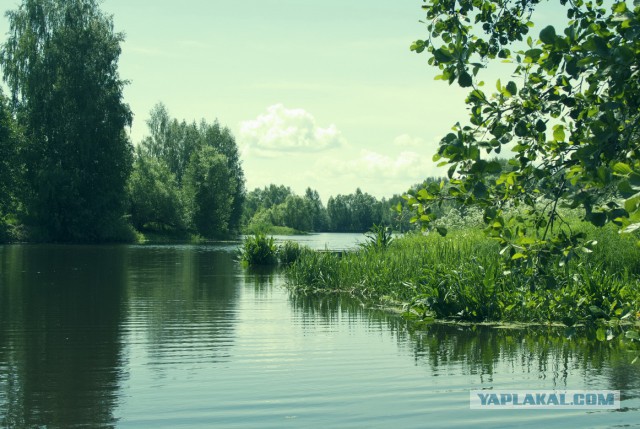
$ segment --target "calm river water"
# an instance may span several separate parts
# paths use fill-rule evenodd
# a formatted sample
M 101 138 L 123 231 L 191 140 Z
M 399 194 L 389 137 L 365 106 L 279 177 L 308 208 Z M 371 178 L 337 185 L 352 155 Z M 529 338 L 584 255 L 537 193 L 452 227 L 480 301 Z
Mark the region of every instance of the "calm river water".
M 512 427 L 559 428 L 640 427 L 640 363 L 632 364 L 632 353 L 578 340 L 565 340 L 558 332 L 545 329 L 514 330 L 433 325 L 416 331 L 394 315 L 366 308 L 346 298 L 307 298 L 291 296 L 284 287 L 282 274 L 246 271 L 234 260 L 237 243 L 196 246 L 83 246 L 27 245 L 0 246 L 0 426 L 11 428 L 123 427 L 128 428 L 342 428 Z M 548 410 L 470 410 L 468 392 L 472 389 L 609 389 L 622 391 L 621 411 Z M 316 247 L 349 247 L 356 237 L 309 236 L 301 239 Z

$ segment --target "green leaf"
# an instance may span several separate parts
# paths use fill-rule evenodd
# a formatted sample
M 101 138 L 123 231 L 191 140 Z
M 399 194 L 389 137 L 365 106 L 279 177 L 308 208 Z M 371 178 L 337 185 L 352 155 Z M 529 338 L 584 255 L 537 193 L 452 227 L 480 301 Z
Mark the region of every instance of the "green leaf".
M 417 52 L 415 53 L 420 53 L 424 51 L 426 46 L 425 45 L 424 41 L 420 40 L 416 40 L 410 47 L 410 50 L 413 51 Z
M 509 81 L 509 82 L 506 87 L 507 91 L 513 96 L 517 95 L 517 88 L 516 84 L 512 81 Z
M 516 125 L 514 130 L 517 137 L 523 137 L 527 135 L 528 131 L 527 125 L 525 121 L 519 121 Z
M 587 216 L 587 220 L 591 222 L 594 225 L 600 227 L 604 226 L 606 224 L 607 218 L 606 214 L 601 212 L 592 212 Z
M 527 256 L 522 253 L 515 253 L 511 258 L 511 260 L 515 260 L 519 259 L 526 258 L 526 257 Z
M 535 48 L 534 49 L 530 49 L 525 52 L 525 62 L 537 62 L 541 55 L 543 51 L 541 49 Z
M 620 2 L 613 5 L 613 12 L 616 14 L 622 14 L 627 10 L 625 2 Z
M 473 193 L 474 197 L 478 199 L 482 199 L 487 197 L 488 193 L 487 192 L 488 190 L 486 186 L 483 182 L 479 182 L 474 186 Z
M 500 173 L 502 170 L 502 166 L 500 162 L 496 161 L 491 161 L 487 163 L 485 171 L 488 173 Z
M 638 331 L 632 330 L 630 330 L 625 333 L 625 337 L 628 339 L 635 340 L 637 341 L 640 340 L 640 334 Z
M 625 201 L 624 206 L 625 210 L 629 213 L 633 213 L 639 209 L 640 207 L 640 193 L 638 193 L 633 196 Z
M 606 332 L 604 328 L 599 328 L 596 332 L 596 337 L 598 341 L 604 342 L 606 339 Z
M 445 227 L 441 227 L 441 226 L 436 228 L 437 232 L 443 237 L 445 237 L 446 236 L 448 231 L 447 230 Z
M 621 162 L 617 162 L 613 167 L 614 174 L 615 173 L 619 175 L 626 176 L 632 173 L 633 171 L 629 165 L 625 163 Z
M 554 128 L 553 134 L 555 141 L 559 142 L 563 142 L 564 141 L 566 136 L 565 135 L 564 126 L 562 125 L 556 125 L 552 128 Z
M 442 47 L 432 52 L 436 60 L 441 63 L 447 63 L 452 61 L 453 57 L 451 53 L 448 49 Z
M 543 43 L 548 44 L 552 44 L 555 42 L 556 34 L 555 30 L 553 26 L 546 26 L 540 33 L 540 39 Z
M 465 71 L 464 71 L 459 75 L 458 80 L 458 84 L 462 87 L 469 87 L 473 85 L 472 77 Z
M 637 190 L 638 189 L 634 189 L 630 184 L 628 180 L 624 179 L 618 183 L 618 184 L 617 188 L 623 198 L 629 198 L 636 194 Z

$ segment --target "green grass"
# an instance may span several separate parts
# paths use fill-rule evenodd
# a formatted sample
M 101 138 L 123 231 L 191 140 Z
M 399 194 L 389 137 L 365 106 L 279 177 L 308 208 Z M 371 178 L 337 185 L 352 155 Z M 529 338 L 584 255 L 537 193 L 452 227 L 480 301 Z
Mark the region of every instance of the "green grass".
M 547 268 L 547 275 L 536 279 L 526 276 L 517 266 L 506 269 L 496 243 L 477 230 L 465 229 L 452 232 L 445 237 L 434 234 L 426 236 L 418 234 L 396 239 L 384 250 L 371 246 L 341 256 L 305 250 L 287 270 L 287 282 L 292 289 L 300 293 L 323 293 L 344 292 L 359 296 L 371 302 L 404 307 L 405 315 L 421 319 L 431 318 L 479 321 L 564 323 L 568 326 L 600 320 L 636 320 L 640 305 L 640 251 L 633 242 L 611 230 L 591 230 L 587 233 L 600 241 L 593 252 L 562 267 L 556 266 Z

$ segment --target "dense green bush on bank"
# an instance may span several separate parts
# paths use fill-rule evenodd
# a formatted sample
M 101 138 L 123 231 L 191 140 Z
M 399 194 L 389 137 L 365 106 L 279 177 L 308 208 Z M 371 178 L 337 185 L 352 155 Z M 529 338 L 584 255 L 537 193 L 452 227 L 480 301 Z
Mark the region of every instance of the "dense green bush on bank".
M 601 320 L 614 320 L 636 321 L 640 310 L 640 250 L 625 238 L 611 231 L 598 230 L 600 242 L 592 252 L 561 266 L 547 267 L 546 276 L 530 277 L 516 264 L 506 269 L 496 243 L 476 230 L 458 230 L 443 238 L 433 233 L 427 236 L 416 234 L 394 240 L 385 251 L 372 246 L 340 256 L 334 254 L 306 251 L 287 271 L 287 282 L 295 291 L 310 293 L 348 292 L 371 301 L 404 306 L 408 314 L 423 318 L 427 317 L 479 321 L 561 322 L 569 326 Z

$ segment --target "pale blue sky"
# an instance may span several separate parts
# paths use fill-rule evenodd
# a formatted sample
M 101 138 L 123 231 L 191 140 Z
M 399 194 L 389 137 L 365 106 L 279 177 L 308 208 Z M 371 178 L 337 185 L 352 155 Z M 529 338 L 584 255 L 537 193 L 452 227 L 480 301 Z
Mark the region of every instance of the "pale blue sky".
M 430 175 L 438 174 L 431 160 L 439 140 L 455 122 L 466 118 L 464 102 L 466 91 L 433 79 L 437 72 L 426 64 L 427 56 L 409 52 L 410 42 L 426 36 L 420 0 L 326 0 L 319 2 L 299 0 L 247 0 L 240 2 L 205 0 L 160 1 L 156 0 L 104 0 L 101 8 L 114 16 L 115 30 L 127 33 L 120 64 L 121 77 L 130 80 L 124 95 L 135 115 L 131 136 L 135 144 L 146 134 L 146 120 L 153 105 L 162 100 L 171 115 L 180 119 L 217 119 L 231 129 L 241 147 L 248 190 L 273 183 L 289 185 L 300 194 L 308 186 L 318 190 L 325 201 L 330 195 L 353 192 L 357 187 L 378 197 L 404 192 L 411 185 Z M 20 2 L 15 0 L 0 0 L 1 11 L 13 8 Z M 0 22 L 0 33 L 5 34 L 8 26 L 4 16 Z

